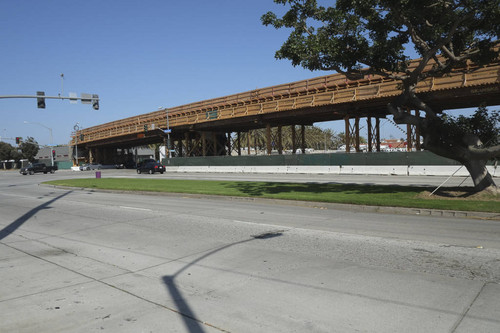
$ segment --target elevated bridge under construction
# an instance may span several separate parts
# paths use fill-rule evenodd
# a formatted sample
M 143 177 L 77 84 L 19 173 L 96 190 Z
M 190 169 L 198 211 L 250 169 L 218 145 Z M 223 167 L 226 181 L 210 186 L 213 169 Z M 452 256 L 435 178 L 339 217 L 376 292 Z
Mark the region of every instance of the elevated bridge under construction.
M 78 154 L 78 161 L 74 158 L 74 164 L 84 161 L 114 164 L 120 157 L 117 151 L 123 152 L 134 147 L 160 143 L 167 146 L 173 157 L 230 155 L 235 152 L 239 155 L 246 149 L 250 155 L 255 130 L 265 129 L 265 149 L 268 155 L 273 149 L 283 154 L 282 132 L 283 126 L 291 126 L 292 153 L 306 151 L 305 132 L 306 126 L 319 122 L 341 120 L 345 122 L 346 151 L 353 149 L 360 152 L 360 121 L 366 119 L 368 151 L 380 151 L 380 119 L 389 115 L 387 105 L 393 98 L 401 93 L 399 82 L 382 76 L 368 76 L 359 80 L 348 80 L 340 73 L 269 87 L 193 103 L 139 115 L 75 131 L 72 136 L 70 144 Z M 456 70 L 446 76 L 426 79 L 417 85 L 417 94 L 436 111 L 442 110 L 500 104 L 500 61 L 484 66 Z M 407 126 L 407 148 L 420 150 L 418 128 Z

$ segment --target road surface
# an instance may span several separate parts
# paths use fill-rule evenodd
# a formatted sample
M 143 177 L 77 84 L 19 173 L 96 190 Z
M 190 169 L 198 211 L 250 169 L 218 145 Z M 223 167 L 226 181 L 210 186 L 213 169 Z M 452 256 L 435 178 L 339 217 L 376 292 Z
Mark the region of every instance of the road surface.
M 0 172 L 0 332 L 360 332 L 500 332 L 500 221 L 459 219 L 389 214 L 374 214 L 345 210 L 323 209 L 247 199 L 195 198 L 176 196 L 106 193 L 97 191 L 61 189 L 37 185 L 40 181 L 75 175 L 61 171 L 51 175 L 22 176 L 11 172 Z M 104 170 L 104 175 L 133 176 L 130 172 Z

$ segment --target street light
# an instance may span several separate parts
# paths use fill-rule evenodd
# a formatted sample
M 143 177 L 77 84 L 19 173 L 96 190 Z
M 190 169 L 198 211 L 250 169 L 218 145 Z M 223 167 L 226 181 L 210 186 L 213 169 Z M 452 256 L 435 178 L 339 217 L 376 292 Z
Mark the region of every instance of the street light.
M 52 129 L 38 122 L 32 122 L 24 121 L 25 124 L 35 124 L 43 127 L 49 130 L 50 134 L 50 151 L 51 161 L 51 165 L 54 166 L 54 157 L 52 152 L 53 146 L 53 138 Z
M 171 148 L 170 139 L 170 133 L 171 131 L 169 125 L 169 109 L 164 109 L 166 111 L 167 129 L 166 134 L 167 132 L 167 145 L 166 149 L 168 150 L 168 156 L 169 160 L 170 160 L 172 156 L 171 155 L 171 151 L 170 146 Z M 163 109 L 164 108 L 162 107 L 157 108 L 159 109 Z M 168 162 L 170 163 L 170 161 Z
M 78 143 L 78 133 L 77 133 L 80 128 L 79 126 L 79 122 L 78 122 L 74 125 L 75 135 L 75 153 L 76 165 L 79 166 L 78 155 L 78 147 L 77 149 Z
M 170 136 L 169 119 L 169 111 L 170 110 L 166 109 L 167 127 L 167 141 L 168 151 L 169 161 L 171 158 L 171 149 Z

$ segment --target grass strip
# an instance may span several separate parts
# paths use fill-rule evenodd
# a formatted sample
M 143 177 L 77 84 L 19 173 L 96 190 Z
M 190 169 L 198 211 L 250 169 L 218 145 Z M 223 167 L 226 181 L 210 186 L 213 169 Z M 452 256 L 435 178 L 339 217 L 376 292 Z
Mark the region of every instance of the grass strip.
M 351 204 L 361 205 L 403 207 L 431 209 L 488 212 L 500 213 L 500 205 L 498 200 L 486 200 L 458 199 L 448 200 L 421 195 L 424 191 L 433 189 L 419 187 L 351 184 L 319 183 L 289 183 L 267 182 L 233 181 L 187 180 L 116 178 L 89 178 L 87 179 L 77 179 L 57 180 L 45 182 L 45 184 L 93 189 L 104 189 L 128 191 L 140 191 L 182 193 L 265 198 Z

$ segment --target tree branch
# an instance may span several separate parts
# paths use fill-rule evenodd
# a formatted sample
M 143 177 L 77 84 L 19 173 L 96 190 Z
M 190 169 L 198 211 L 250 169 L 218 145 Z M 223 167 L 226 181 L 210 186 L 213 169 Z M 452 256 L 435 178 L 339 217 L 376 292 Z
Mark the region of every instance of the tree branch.
M 496 145 L 498 146 L 494 146 L 485 148 L 480 148 L 474 147 L 472 146 L 468 148 L 469 154 L 471 159 L 478 160 L 487 160 L 500 157 L 500 145 Z

